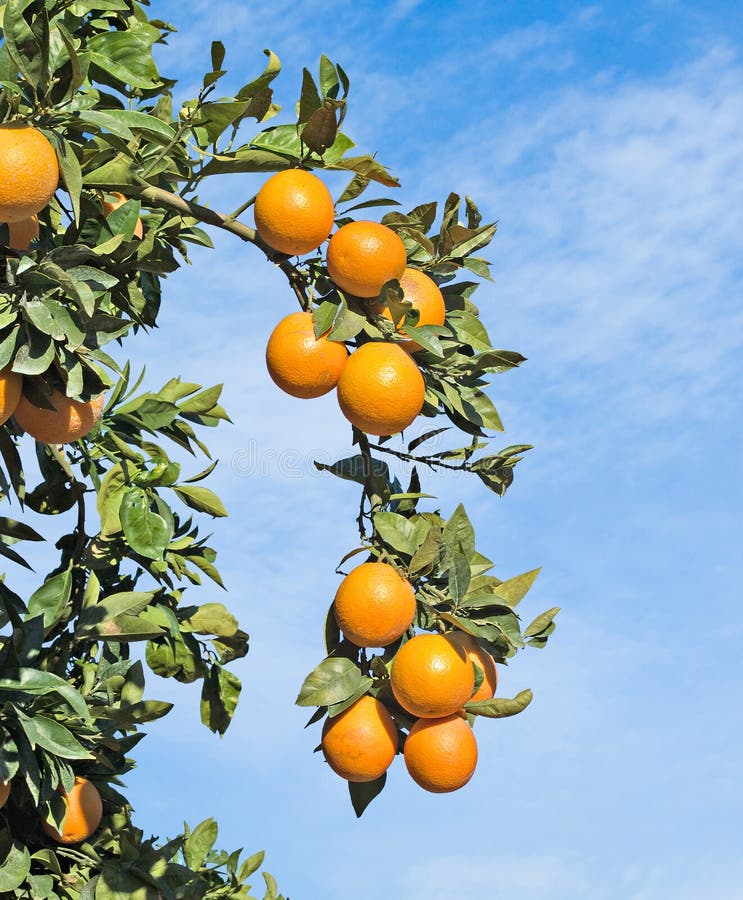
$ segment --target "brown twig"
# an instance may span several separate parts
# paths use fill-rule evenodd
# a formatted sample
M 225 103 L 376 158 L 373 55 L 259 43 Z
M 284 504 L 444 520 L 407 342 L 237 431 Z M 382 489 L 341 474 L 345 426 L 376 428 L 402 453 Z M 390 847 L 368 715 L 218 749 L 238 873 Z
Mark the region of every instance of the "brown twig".
M 242 240 L 253 244 L 261 250 L 269 260 L 279 267 L 286 276 L 290 285 L 303 309 L 307 309 L 309 305 L 306 279 L 284 255 L 276 252 L 263 241 L 254 229 L 238 221 L 234 217 L 190 201 L 179 195 L 147 184 L 140 192 L 140 198 L 150 204 L 163 207 L 222 229 L 234 234 Z

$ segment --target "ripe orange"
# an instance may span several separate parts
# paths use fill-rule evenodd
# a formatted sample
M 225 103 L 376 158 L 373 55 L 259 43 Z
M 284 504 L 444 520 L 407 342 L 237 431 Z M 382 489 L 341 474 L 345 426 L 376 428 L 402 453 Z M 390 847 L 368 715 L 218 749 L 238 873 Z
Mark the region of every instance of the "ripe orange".
M 457 712 L 470 698 L 474 690 L 474 669 L 462 649 L 449 635 L 433 634 L 419 634 L 403 645 L 394 657 L 390 675 L 392 691 L 399 704 L 412 715 L 425 718 L 437 718 Z
M 331 237 L 327 252 L 327 269 L 332 280 L 343 290 L 356 296 L 369 298 L 378 296 L 382 287 L 387 281 L 401 278 L 407 262 L 405 246 L 399 236 L 387 226 L 371 221 L 356 221 L 344 225 Z
M 305 399 L 319 397 L 331 391 L 336 385 L 348 358 L 348 353 L 343 343 L 328 340 L 326 335 L 316 338 L 312 314 L 308 312 L 295 312 L 280 321 L 270 336 L 266 350 L 266 362 L 270 376 L 277 386 L 292 396 Z
M 93 783 L 81 776 L 76 776 L 74 785 L 70 792 L 64 794 L 67 810 L 61 832 L 46 822 L 42 822 L 42 828 L 56 843 L 67 844 L 74 844 L 87 840 L 99 826 L 102 818 L 102 801 L 98 790 Z
M 0 777 L 0 809 L 5 805 L 9 797 L 11 789 L 11 783 L 9 780 L 6 784 Z
M 335 597 L 334 606 L 337 623 L 347 638 L 359 647 L 385 647 L 401 636 L 411 626 L 416 610 L 415 594 L 412 585 L 389 564 L 377 562 L 368 562 L 360 565 L 347 575 L 341 583 Z
M 31 242 L 39 237 L 39 223 L 38 216 L 35 214 L 28 218 L 7 224 L 8 230 L 8 246 L 16 250 L 23 251 L 28 250 Z
M 338 716 L 326 719 L 322 735 L 322 748 L 326 760 L 335 773 L 349 781 L 354 782 L 373 781 L 382 775 L 390 765 L 396 753 L 398 744 L 398 732 L 390 714 L 381 702 L 366 694 Z
M 25 395 L 21 396 L 14 413 L 16 421 L 21 428 L 40 442 L 48 444 L 61 444 L 73 442 L 85 436 L 99 420 L 104 404 L 104 394 L 86 402 L 78 401 L 68 398 L 55 388 L 49 399 L 55 410 L 43 408 L 32 403 Z
M 59 168 L 54 148 L 42 132 L 31 126 L 20 124 L 0 125 L 0 222 L 15 222 L 27 219 L 47 206 L 57 189 L 59 178 Z
M 327 239 L 334 221 L 334 206 L 331 194 L 323 182 L 310 172 L 298 169 L 291 169 L 276 173 L 267 180 L 256 195 L 254 215 L 257 232 L 261 239 L 275 250 L 291 255 L 301 255 L 315 249 Z
M 450 716 L 433 719 L 420 719 L 413 725 L 405 742 L 404 757 L 409 774 L 417 784 L 426 790 L 435 793 L 445 793 L 459 789 L 469 781 L 476 767 L 478 755 L 477 744 L 473 731 L 464 719 L 455 714 Z
M 15 411 L 19 403 L 22 394 L 23 378 L 19 373 L 13 372 L 9 367 L 0 371 L 0 424 L 6 422 Z
M 368 342 L 351 354 L 338 380 L 337 396 L 340 407 L 345 417 L 360 430 L 378 436 L 396 434 L 410 425 L 421 411 L 425 394 L 425 382 L 415 362 L 396 344 L 385 342 Z
M 110 201 L 105 199 L 102 200 L 103 211 L 106 218 L 112 212 L 127 202 L 129 198 L 117 191 L 111 191 L 107 193 L 115 199 Z M 134 228 L 133 236 L 141 240 L 143 237 L 143 224 L 140 218 Z
M 466 654 L 468 661 L 475 664 L 483 671 L 484 677 L 480 685 L 468 701 L 477 701 L 490 699 L 494 696 L 497 686 L 497 669 L 493 657 L 482 648 L 475 637 L 464 632 L 459 631 L 451 634 L 452 639 L 460 645 Z
M 444 299 L 439 287 L 431 278 L 421 271 L 413 268 L 406 268 L 402 276 L 399 280 L 403 293 L 403 300 L 411 302 L 413 309 L 418 310 L 420 315 L 417 325 L 443 325 L 445 321 L 446 311 Z M 400 345 L 409 352 L 416 352 L 422 349 L 420 343 L 410 340 Z M 392 321 L 392 315 L 388 307 L 384 307 L 381 314 Z M 404 330 L 400 333 L 405 335 Z

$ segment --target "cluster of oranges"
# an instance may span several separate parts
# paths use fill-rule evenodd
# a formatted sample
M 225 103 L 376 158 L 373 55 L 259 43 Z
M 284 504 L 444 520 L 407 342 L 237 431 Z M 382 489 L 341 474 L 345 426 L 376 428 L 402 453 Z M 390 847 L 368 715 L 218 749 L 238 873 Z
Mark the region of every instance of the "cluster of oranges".
M 419 633 L 402 644 L 392 660 L 388 683 L 396 703 L 415 720 L 405 740 L 404 759 L 410 776 L 423 788 L 434 793 L 449 792 L 463 787 L 473 775 L 477 761 L 477 743 L 463 711 L 464 703 L 493 698 L 498 683 L 494 659 L 482 649 L 475 638 L 461 631 L 444 634 Z M 416 611 L 415 593 L 411 583 L 385 562 L 366 562 L 354 569 L 340 584 L 334 600 L 334 615 L 345 637 L 359 647 L 386 647 L 399 639 L 412 627 Z M 351 782 L 375 781 L 389 768 L 398 750 L 399 732 L 391 713 L 379 698 L 366 694 L 336 716 L 325 719 L 321 745 L 327 762 L 336 773 Z M 476 689 L 476 666 L 483 676 Z
M 71 791 L 61 791 L 65 803 L 66 811 L 61 832 L 47 822 L 42 822 L 42 828 L 51 839 L 60 844 L 76 844 L 88 839 L 100 825 L 103 813 L 102 799 L 98 790 L 92 782 L 81 776 L 76 776 Z M 0 780 L 0 809 L 4 806 L 10 795 L 11 783 Z
M 265 354 L 271 379 L 285 392 L 302 399 L 319 397 L 336 389 L 339 406 L 345 417 L 361 431 L 380 436 L 394 434 L 409 426 L 422 410 L 426 383 L 411 355 L 422 348 L 401 330 L 399 342 L 373 341 L 362 344 L 350 356 L 344 344 L 328 338 L 329 331 L 317 337 L 311 312 L 296 312 L 280 321 L 270 336 Z M 354 221 L 340 227 L 329 239 L 325 263 L 330 278 L 342 291 L 368 302 L 368 311 L 393 319 L 389 309 L 378 301 L 382 286 L 393 279 L 400 283 L 404 299 L 419 313 L 418 325 L 444 325 L 445 313 L 444 298 L 436 283 L 422 271 L 408 267 L 404 241 L 390 228 L 374 221 Z M 334 219 L 333 199 L 324 183 L 310 172 L 294 169 L 277 173 L 262 186 L 255 200 L 255 219 L 258 235 L 268 246 L 283 253 L 300 255 L 320 246 L 330 235 Z
M 325 186 L 313 173 L 293 169 L 271 176 L 255 197 L 255 218 L 257 233 L 266 245 L 285 254 L 300 255 L 320 247 L 329 237 L 325 262 L 330 279 L 344 292 L 368 303 L 367 311 L 394 320 L 391 312 L 378 298 L 387 281 L 398 280 L 405 300 L 418 312 L 418 325 L 444 325 L 446 311 L 443 296 L 435 282 L 423 272 L 408 266 L 404 243 L 392 229 L 372 221 L 354 221 L 342 226 L 330 236 L 334 218 L 333 199 Z M 469 781 L 477 763 L 477 743 L 463 711 L 465 702 L 492 698 L 497 682 L 495 663 L 473 636 L 457 632 L 445 634 L 421 633 L 408 639 L 393 657 L 388 684 L 397 704 L 415 720 L 404 742 L 404 759 L 410 775 L 422 788 L 439 793 L 457 790 Z M 380 436 L 395 434 L 409 426 L 423 409 L 425 380 L 411 355 L 422 349 L 395 322 L 401 341 L 365 341 L 349 355 L 344 344 L 316 334 L 311 312 L 296 312 L 281 320 L 269 338 L 266 354 L 269 375 L 284 392 L 303 399 L 318 397 L 336 389 L 339 406 L 345 417 L 361 431 Z M 345 637 L 359 648 L 387 648 L 412 628 L 416 610 L 414 587 L 388 563 L 370 562 L 358 566 L 342 581 L 333 603 L 336 620 Z M 366 693 L 337 715 L 325 719 L 321 746 L 329 766 L 350 782 L 375 781 L 387 770 L 398 750 L 399 731 L 391 713 L 379 698 Z M 483 675 L 476 689 L 476 666 Z
M 29 125 L 2 125 L 0 129 L 0 221 L 8 225 L 8 246 L 17 251 L 28 250 L 31 242 L 39 237 L 39 214 L 51 201 L 59 182 L 59 168 L 54 148 L 42 132 Z M 23 394 L 23 377 L 9 368 L 0 371 L 0 425 L 12 416 L 24 431 L 43 443 L 56 444 L 70 443 L 81 438 L 91 430 L 100 417 L 103 406 L 103 395 L 88 402 L 74 401 L 55 388 L 48 399 L 48 406 L 39 406 Z M 114 193 L 101 199 L 103 213 L 107 216 L 127 200 L 121 193 Z M 141 238 L 143 224 L 139 221 L 134 233 Z

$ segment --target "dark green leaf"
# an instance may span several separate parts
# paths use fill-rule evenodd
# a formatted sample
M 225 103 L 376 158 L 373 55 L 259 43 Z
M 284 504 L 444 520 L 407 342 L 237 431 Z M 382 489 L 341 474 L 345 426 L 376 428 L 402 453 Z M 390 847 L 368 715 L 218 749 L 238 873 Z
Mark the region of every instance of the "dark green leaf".
M 370 782 L 348 782 L 349 793 L 356 816 L 360 818 L 363 813 L 371 802 L 380 794 L 384 787 L 386 782 L 386 773 L 384 773 L 377 779 Z
M 63 616 L 70 600 L 72 587 L 72 573 L 68 570 L 49 579 L 30 596 L 28 603 L 28 619 L 39 615 L 43 615 L 44 626 L 47 630 L 53 627 Z

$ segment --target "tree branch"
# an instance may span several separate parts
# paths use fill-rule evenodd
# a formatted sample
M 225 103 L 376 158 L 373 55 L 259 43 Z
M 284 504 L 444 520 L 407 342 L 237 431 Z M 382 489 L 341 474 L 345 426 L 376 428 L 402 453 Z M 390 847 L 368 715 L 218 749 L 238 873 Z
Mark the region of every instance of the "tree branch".
M 276 252 L 263 241 L 254 229 L 238 221 L 233 217 L 188 200 L 179 195 L 147 184 L 140 192 L 140 198 L 151 205 L 163 207 L 222 229 L 234 234 L 244 241 L 253 244 L 263 252 L 269 261 L 278 266 L 286 276 L 290 285 L 303 309 L 308 309 L 307 284 L 306 279 L 285 255 Z

